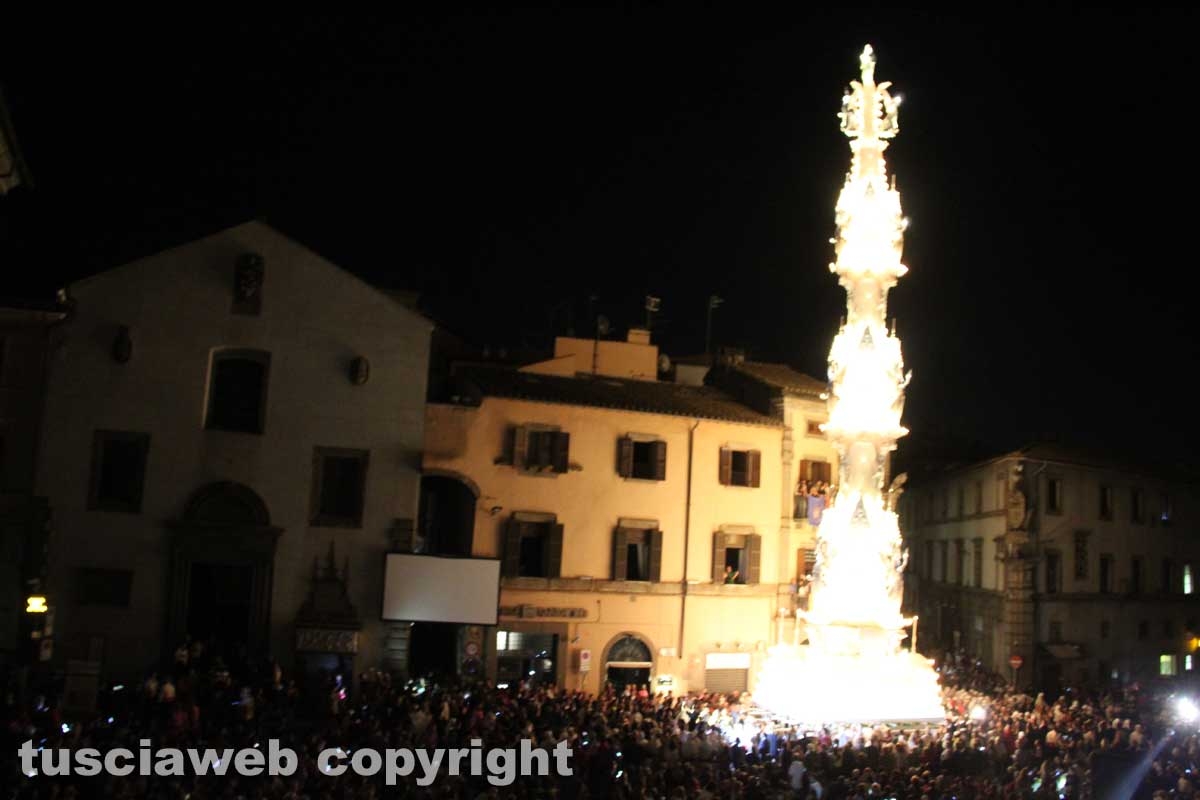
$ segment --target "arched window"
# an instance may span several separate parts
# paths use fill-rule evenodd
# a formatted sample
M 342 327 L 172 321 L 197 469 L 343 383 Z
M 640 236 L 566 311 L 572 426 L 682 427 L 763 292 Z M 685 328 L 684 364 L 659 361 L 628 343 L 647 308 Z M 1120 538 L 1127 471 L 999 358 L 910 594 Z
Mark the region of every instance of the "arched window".
M 266 398 L 270 364 L 270 353 L 258 350 L 231 350 L 215 350 L 211 360 L 207 409 L 205 426 L 207 429 L 262 434 L 265 424 Z

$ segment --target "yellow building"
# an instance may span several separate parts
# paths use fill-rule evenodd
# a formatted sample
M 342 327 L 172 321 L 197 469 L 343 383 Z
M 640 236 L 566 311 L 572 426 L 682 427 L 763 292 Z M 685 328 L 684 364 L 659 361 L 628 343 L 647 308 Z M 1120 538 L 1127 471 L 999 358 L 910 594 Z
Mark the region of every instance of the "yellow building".
M 465 518 L 446 498 L 458 497 L 474 508 L 470 522 L 470 555 L 502 559 L 499 627 L 467 635 L 464 645 L 484 659 L 488 675 L 502 682 L 536 675 L 594 692 L 608 679 L 618 684 L 633 682 L 676 691 L 749 688 L 767 647 L 780 636 L 791 636 L 779 613 L 792 611 L 809 526 L 794 522 L 793 479 L 802 456 L 832 464 L 832 452 L 821 436 L 808 447 L 794 448 L 786 415 L 758 409 L 719 389 L 656 380 L 657 351 L 644 332 L 633 331 L 628 342 L 559 339 L 553 359 L 519 369 L 478 366 L 457 368 L 448 402 L 428 405 L 423 466 L 427 481 L 459 486 L 459 491 L 425 492 L 439 498 L 442 517 Z M 436 538 L 446 525 L 422 519 L 424 535 Z

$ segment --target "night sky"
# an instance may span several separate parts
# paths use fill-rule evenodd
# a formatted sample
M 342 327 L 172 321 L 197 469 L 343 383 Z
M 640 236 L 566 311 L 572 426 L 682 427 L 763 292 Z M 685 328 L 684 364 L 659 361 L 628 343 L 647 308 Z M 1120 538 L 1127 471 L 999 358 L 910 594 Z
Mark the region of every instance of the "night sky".
M 1174 461 L 1193 461 L 1197 437 L 1191 372 L 1196 366 L 1196 119 L 1195 12 L 1019 12 L 976 19 L 917 13 L 771 17 L 658 5 L 641 11 L 463 12 L 435 18 L 276 20 L 164 19 L 153 28 L 72 19 L 72 26 L 28 23 L 0 50 L 0 77 L 36 186 L 0 199 L 0 295 L 47 295 L 64 283 L 257 216 L 379 286 L 419 291 L 427 314 L 476 343 L 540 346 L 569 326 L 589 334 L 589 295 L 619 331 L 641 320 L 644 294 L 663 298 L 654 336 L 673 356 L 702 352 L 706 298 L 718 293 L 715 340 L 820 376 L 845 300 L 827 266 L 832 256 L 833 206 L 850 158 L 836 115 L 864 42 L 878 54 L 877 76 L 903 95 L 900 134 L 888 152 L 910 224 L 905 259 L 911 270 L 890 298 L 913 378 L 906 419 L 916 435 L 950 434 L 1008 446 L 1041 434 L 1144 450 Z

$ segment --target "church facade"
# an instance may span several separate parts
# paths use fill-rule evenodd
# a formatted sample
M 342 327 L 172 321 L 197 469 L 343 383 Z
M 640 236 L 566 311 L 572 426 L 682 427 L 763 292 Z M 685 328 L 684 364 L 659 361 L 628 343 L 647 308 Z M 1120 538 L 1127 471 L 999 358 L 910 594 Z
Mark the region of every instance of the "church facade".
M 136 677 L 187 641 L 218 641 L 225 659 L 252 663 L 275 659 L 288 666 L 344 671 L 383 664 L 389 635 L 378 615 L 384 558 L 397 531 L 410 529 L 416 516 L 431 322 L 261 222 L 252 222 L 103 273 L 66 287 L 67 320 L 56 329 L 50 357 L 36 491 L 52 508 L 46 591 L 54 611 L 54 658 L 69 673 L 81 663 L 93 674 Z

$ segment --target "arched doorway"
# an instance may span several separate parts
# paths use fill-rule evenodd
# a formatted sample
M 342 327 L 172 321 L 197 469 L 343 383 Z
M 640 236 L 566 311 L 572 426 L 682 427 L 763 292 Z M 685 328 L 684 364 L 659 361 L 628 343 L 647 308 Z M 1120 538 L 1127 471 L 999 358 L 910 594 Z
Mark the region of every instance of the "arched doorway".
M 187 639 L 209 643 L 211 656 L 220 655 L 232 669 L 244 666 L 266 655 L 275 547 L 282 529 L 272 526 L 268 509 L 258 494 L 244 485 L 228 482 L 205 485 L 191 496 L 180 518 L 167 524 L 173 534 L 168 636 L 165 645 L 169 653 Z
M 650 684 L 654 664 L 651 646 L 635 634 L 627 633 L 620 636 L 610 644 L 605 655 L 605 679 L 620 692 L 630 685 L 639 687 Z
M 421 480 L 418 533 L 421 538 L 421 552 L 432 555 L 466 557 L 471 555 L 478 490 L 456 474 L 424 474 Z

